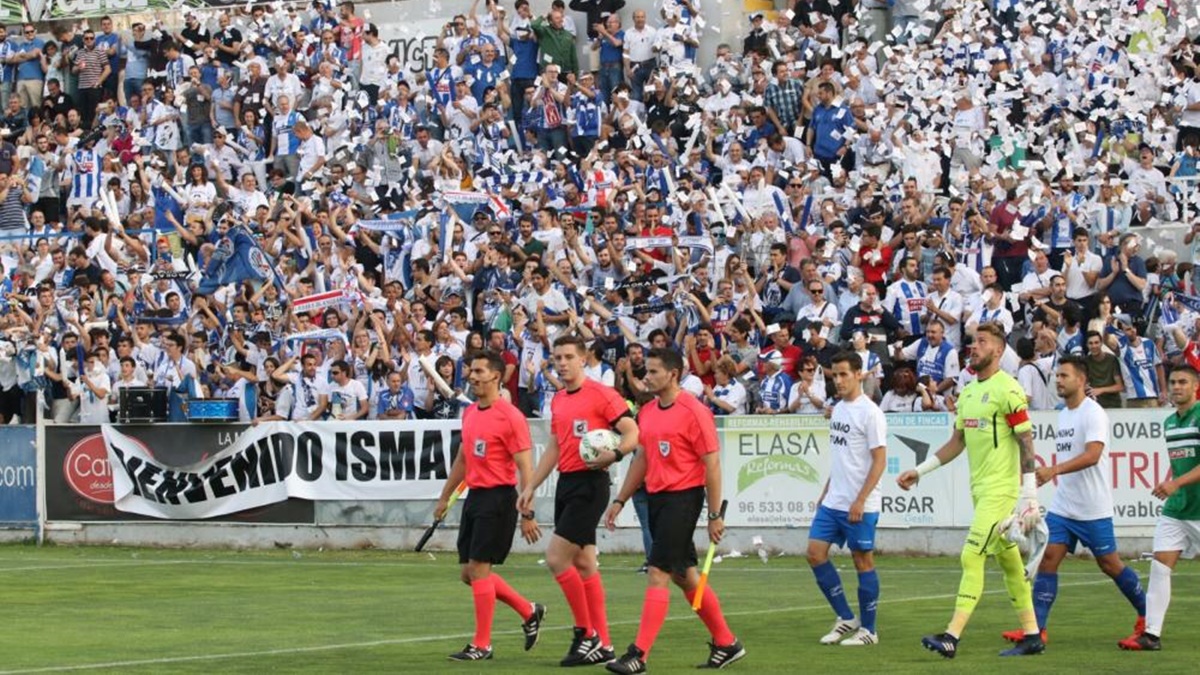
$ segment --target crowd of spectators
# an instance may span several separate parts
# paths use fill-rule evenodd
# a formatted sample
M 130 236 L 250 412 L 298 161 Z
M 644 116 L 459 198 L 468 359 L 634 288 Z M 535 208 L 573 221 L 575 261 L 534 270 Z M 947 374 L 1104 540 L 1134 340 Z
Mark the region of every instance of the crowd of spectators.
M 822 413 L 833 393 L 822 371 L 839 348 L 863 354 L 871 393 L 887 411 L 954 410 L 956 393 L 974 376 L 965 360 L 978 325 L 996 320 L 1012 338 L 1002 366 L 1021 380 L 1034 409 L 1054 408 L 1054 362 L 1061 354 L 1087 354 L 1091 392 L 1108 407 L 1162 405 L 1165 367 L 1177 359 L 1200 360 L 1190 268 L 1200 257 L 1197 170 L 1200 153 L 1200 46 L 1196 5 L 1162 0 L 796 0 L 768 16 L 748 13 L 733 36 L 719 4 L 663 0 L 651 10 L 625 8 L 624 0 L 476 2 L 467 13 L 446 18 L 424 72 L 413 72 L 352 2 L 189 11 L 179 25 L 139 22 L 117 32 L 110 18 L 42 33 L 34 24 L 0 27 L 0 264 L 0 417 L 29 419 L 35 399 L 56 422 L 109 420 L 125 387 L 166 387 L 177 419 L 190 398 L 234 399 L 241 420 L 454 418 L 464 399 L 462 355 L 487 347 L 503 353 L 507 394 L 531 417 L 544 417 L 559 383 L 547 353 L 556 337 L 577 332 L 592 343 L 588 373 L 641 404 L 645 350 L 670 345 L 687 356 L 686 388 L 722 414 Z M 214 257 L 226 256 L 233 230 L 247 233 L 274 273 L 197 293 Z M 1179 242 L 1153 240 L 1159 223 L 1184 223 Z M 702 37 L 721 35 L 715 53 L 701 54 Z

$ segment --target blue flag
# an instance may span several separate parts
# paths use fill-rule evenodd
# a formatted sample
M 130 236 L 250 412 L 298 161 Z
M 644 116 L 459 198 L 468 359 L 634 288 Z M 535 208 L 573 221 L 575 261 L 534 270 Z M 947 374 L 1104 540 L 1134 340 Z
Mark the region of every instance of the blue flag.
M 1192 296 L 1177 292 L 1172 293 L 1173 299 L 1185 308 L 1192 311 L 1200 313 L 1200 297 Z
M 220 241 L 204 272 L 196 292 L 202 295 L 211 294 L 222 286 L 233 283 L 238 283 L 247 279 L 272 282 L 282 287 L 268 257 L 243 228 L 233 228 Z

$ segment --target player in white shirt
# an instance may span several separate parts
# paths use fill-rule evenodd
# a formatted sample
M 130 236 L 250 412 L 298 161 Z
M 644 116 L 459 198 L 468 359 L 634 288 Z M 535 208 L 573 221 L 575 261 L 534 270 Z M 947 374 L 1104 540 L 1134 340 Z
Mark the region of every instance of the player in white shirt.
M 833 409 L 830 420 L 831 472 L 819 501 L 819 507 L 810 529 L 807 557 L 819 587 L 838 616 L 830 632 L 820 639 L 820 643 L 852 646 L 876 644 L 878 640 L 875 623 L 879 591 L 879 582 L 873 560 L 875 532 L 882 500 L 879 482 L 886 465 L 887 422 L 882 410 L 861 391 L 864 375 L 861 357 L 855 352 L 841 352 L 833 357 L 831 371 L 837 395 L 841 400 Z M 829 551 L 832 544 L 849 547 L 858 576 L 859 617 L 855 617 L 847 601 L 839 575 L 829 559 Z
M 1101 570 L 1111 577 L 1137 613 L 1133 638 L 1145 629 L 1146 596 L 1136 572 L 1124 564 L 1118 553 L 1113 527 L 1113 506 L 1110 467 L 1106 452 L 1109 441 L 1109 419 L 1107 413 L 1094 399 L 1087 397 L 1087 362 L 1083 357 L 1068 356 L 1061 359 L 1056 374 L 1056 387 L 1066 406 L 1059 411 L 1055 443 L 1055 461 L 1036 470 L 1038 486 L 1056 480 L 1057 488 L 1048 508 L 1046 523 L 1049 529 L 1049 543 L 1041 560 L 1033 587 L 1034 610 L 1044 641 L 1049 612 L 1057 594 L 1057 570 L 1064 557 L 1081 543 L 1090 550 Z M 1022 630 L 1004 632 L 1004 637 L 1010 641 L 1019 641 L 1025 636 Z
M 329 420 L 355 420 L 365 418 L 369 410 L 368 394 L 364 385 L 354 378 L 349 364 L 339 359 L 331 364 L 329 371 L 332 380 L 321 396 L 318 405 L 320 411 L 329 413 Z

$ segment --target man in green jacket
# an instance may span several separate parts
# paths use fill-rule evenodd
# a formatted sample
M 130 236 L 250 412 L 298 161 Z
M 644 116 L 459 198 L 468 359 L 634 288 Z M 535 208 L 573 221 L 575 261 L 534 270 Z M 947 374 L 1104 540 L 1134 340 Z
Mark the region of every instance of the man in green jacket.
M 539 66 L 542 70 L 550 63 L 560 66 L 560 78 L 564 78 L 569 74 L 578 74 L 578 62 L 574 37 L 563 27 L 563 10 L 553 9 L 544 17 L 539 17 L 532 22 L 531 27 L 538 39 L 539 55 Z

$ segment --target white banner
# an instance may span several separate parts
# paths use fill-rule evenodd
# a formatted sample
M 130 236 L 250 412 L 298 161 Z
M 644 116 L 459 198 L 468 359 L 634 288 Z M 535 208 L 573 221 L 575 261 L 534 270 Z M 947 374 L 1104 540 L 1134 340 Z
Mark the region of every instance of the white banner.
M 343 291 L 339 289 L 336 290 L 319 293 L 299 298 L 293 301 L 293 311 L 296 313 L 304 313 L 315 310 L 342 304 L 348 301 Z
M 676 247 L 683 248 L 699 248 L 711 253 L 713 249 L 711 238 L 707 236 L 683 236 L 677 237 L 661 236 L 640 237 L 628 238 L 625 247 L 626 251 L 645 249 L 672 248 Z
M 360 422 L 352 425 L 279 422 L 265 423 L 248 429 L 231 445 L 194 466 L 175 468 L 158 463 L 151 450 L 110 424 L 102 427 L 112 471 L 115 506 L 122 511 L 169 519 L 209 518 L 275 503 L 291 497 L 313 500 L 428 500 L 437 498 L 448 474 L 459 439 L 459 421 L 424 421 L 418 422 Z
M 170 467 L 155 459 L 154 449 L 108 425 L 103 428 L 118 510 L 163 518 L 209 518 L 296 497 L 315 500 L 434 500 L 440 492 L 457 445 L 460 421 L 438 422 L 273 422 L 250 428 L 224 449 L 214 447 L 205 461 L 190 467 Z M 739 417 L 719 418 L 724 494 L 730 501 L 728 525 L 750 528 L 805 527 L 810 523 L 829 470 L 828 421 L 819 416 Z M 888 459 L 882 485 L 883 496 L 880 523 L 884 527 L 966 527 L 973 516 L 966 456 L 927 476 L 910 492 L 901 491 L 894 482 L 899 473 L 915 466 L 949 438 L 953 416 L 942 413 L 889 414 Z M 1103 458 L 1110 470 L 1117 527 L 1152 527 L 1163 503 L 1151 496 L 1150 489 L 1170 475 L 1161 426 L 1169 411 L 1163 410 L 1109 410 L 1111 442 Z M 1054 463 L 1055 412 L 1032 413 L 1039 464 Z M 536 461 L 549 439 L 547 421 L 529 420 Z M 538 489 L 539 512 L 551 512 L 556 477 L 552 476 Z M 1054 487 L 1048 484 L 1039 494 L 1043 506 L 1050 505 Z M 613 470 L 614 491 L 620 486 L 627 463 Z M 633 525 L 632 509 L 624 510 L 620 525 Z

